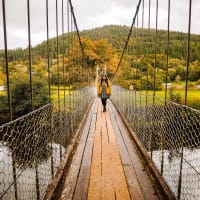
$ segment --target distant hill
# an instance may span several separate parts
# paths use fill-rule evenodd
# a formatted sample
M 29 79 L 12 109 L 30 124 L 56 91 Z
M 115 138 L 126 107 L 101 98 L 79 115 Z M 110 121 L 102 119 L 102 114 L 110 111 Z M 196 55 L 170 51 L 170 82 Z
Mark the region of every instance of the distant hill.
M 126 26 L 111 25 L 107 25 L 102 27 L 96 28 L 89 30 L 85 30 L 81 32 L 81 36 L 92 38 L 90 39 L 96 40 L 104 38 L 108 39 L 108 40 L 116 49 L 121 50 L 124 46 L 127 37 L 130 29 L 130 27 Z M 156 29 L 143 29 L 133 29 L 132 36 L 129 43 L 129 47 L 130 53 L 136 53 L 137 55 L 141 53 L 141 48 L 145 49 L 148 45 L 150 54 L 155 52 L 155 43 Z M 170 32 L 169 52 L 169 56 L 176 58 L 185 59 L 187 54 L 187 44 L 188 34 L 181 32 Z M 195 60 L 200 59 L 200 35 L 191 34 L 191 61 Z M 157 43 L 157 52 L 162 53 L 166 52 L 167 44 L 167 30 L 158 30 Z
M 170 32 L 169 49 L 167 50 L 167 30 L 157 30 L 157 44 L 156 41 L 156 29 L 139 29 L 134 29 L 131 36 L 121 64 L 117 73 L 117 82 L 127 88 L 132 84 L 136 90 L 144 90 L 148 87 L 149 90 L 161 90 L 166 80 L 166 73 L 169 82 L 177 82 L 184 81 L 186 77 L 188 34 L 180 32 Z M 59 36 L 57 45 L 57 38 L 53 38 L 49 40 L 49 60 L 51 76 L 51 84 L 55 85 L 59 83 L 63 85 L 66 81 L 71 84 L 82 81 L 95 80 L 97 62 L 102 70 L 106 65 L 108 77 L 112 78 L 115 74 L 123 48 L 131 27 L 116 25 L 108 25 L 102 27 L 86 30 L 80 32 L 85 53 L 85 61 L 82 66 L 82 56 L 76 32 L 73 32 Z M 15 84 L 15 80 L 19 79 L 28 75 L 30 67 L 29 62 L 28 49 L 20 48 L 8 51 L 9 68 L 11 84 Z M 194 89 L 200 82 L 200 35 L 191 34 L 191 41 L 190 45 L 191 49 L 188 78 L 189 82 L 188 86 Z M 31 57 L 34 80 L 35 78 L 47 80 L 47 42 L 45 41 L 32 48 L 32 53 Z M 6 85 L 6 75 L 4 51 L 0 51 L 0 85 Z M 169 56 L 167 61 L 167 52 L 169 52 Z M 59 76 L 58 78 L 58 67 L 59 65 Z M 58 45 L 58 55 L 57 52 L 57 47 Z
M 115 25 L 108 25 L 96 28 L 88 30 L 84 30 L 80 32 L 81 37 L 87 37 L 93 40 L 107 39 L 110 44 L 117 49 L 117 51 L 121 52 L 123 48 L 130 29 L 131 28 L 127 26 Z M 149 53 L 150 54 L 155 53 L 155 29 L 134 29 L 131 36 L 128 48 L 128 53 L 137 55 L 141 54 L 145 54 Z M 186 59 L 187 53 L 187 42 L 188 34 L 180 32 L 170 32 L 169 55 L 170 57 L 182 59 Z M 190 61 L 199 60 L 200 56 L 200 35 L 191 34 L 191 52 Z M 163 30 L 158 30 L 157 49 L 157 53 L 166 53 L 167 49 L 167 31 Z M 45 41 L 37 45 L 31 50 L 44 57 L 46 56 L 46 43 Z M 21 50 L 23 49 L 15 49 L 14 54 L 12 50 L 9 51 L 9 59 L 13 60 L 14 57 L 20 57 L 27 56 L 27 49 Z M 63 37 L 64 39 L 64 44 L 65 52 L 68 46 L 67 43 L 68 36 L 66 33 L 62 36 L 59 36 L 59 52 L 62 53 L 63 51 Z M 49 40 L 51 56 L 55 58 L 56 46 L 56 37 Z M 4 56 L 4 52 L 0 50 L 0 57 Z M 75 33 L 70 33 L 69 38 L 73 34 Z

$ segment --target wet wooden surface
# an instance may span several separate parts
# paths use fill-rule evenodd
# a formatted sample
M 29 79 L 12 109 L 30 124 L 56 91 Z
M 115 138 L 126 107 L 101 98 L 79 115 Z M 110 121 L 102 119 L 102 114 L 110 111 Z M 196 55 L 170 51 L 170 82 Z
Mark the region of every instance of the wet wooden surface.
M 77 148 L 71 163 L 69 171 L 63 185 L 63 190 L 59 199 L 64 200 L 72 199 L 77 200 L 122 200 L 156 200 L 158 198 L 139 158 L 135 147 L 129 137 L 129 134 L 119 115 L 111 102 L 108 102 L 107 108 L 107 112 L 102 112 L 101 102 L 97 98 L 90 111 Z
M 88 196 L 88 200 L 99 200 L 103 199 L 110 200 L 120 199 L 129 200 L 130 198 L 129 192 L 120 156 L 118 146 L 116 142 L 116 138 L 114 134 L 113 127 L 111 121 L 109 112 L 101 113 L 101 104 L 99 107 L 97 118 L 97 128 L 95 133 L 92 162 L 90 179 L 89 184 Z

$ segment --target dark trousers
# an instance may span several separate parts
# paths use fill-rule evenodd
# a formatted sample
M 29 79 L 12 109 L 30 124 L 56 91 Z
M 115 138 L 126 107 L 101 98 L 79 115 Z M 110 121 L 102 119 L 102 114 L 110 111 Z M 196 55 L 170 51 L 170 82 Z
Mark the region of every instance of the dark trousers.
M 106 108 L 106 104 L 107 98 L 101 98 L 102 104 L 104 108 Z

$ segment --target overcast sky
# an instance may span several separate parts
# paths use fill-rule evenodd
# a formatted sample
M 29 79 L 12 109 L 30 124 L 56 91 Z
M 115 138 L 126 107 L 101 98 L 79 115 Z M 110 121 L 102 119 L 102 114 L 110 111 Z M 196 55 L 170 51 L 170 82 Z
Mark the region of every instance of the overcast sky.
M 133 18 L 138 0 L 72 0 L 77 21 L 80 30 L 93 28 L 109 24 L 127 25 L 130 26 Z M 6 4 L 7 34 L 8 48 L 26 47 L 28 44 L 27 21 L 27 0 L 5 0 Z M 30 0 L 31 12 L 31 42 L 33 46 L 46 39 L 46 19 L 45 6 L 46 0 Z M 171 9 L 170 28 L 171 30 L 188 32 L 188 20 L 189 0 L 177 0 L 175 1 L 171 1 Z M 200 34 L 200 0 L 192 0 L 192 20 L 191 31 L 194 33 Z M 167 29 L 167 12 L 168 0 L 159 0 L 159 10 L 158 25 L 160 29 Z M 56 15 L 55 10 L 56 0 L 49 0 L 49 25 L 50 37 L 54 37 L 56 34 L 56 25 L 55 21 Z M 0 3 L 0 50 L 4 47 L 2 7 L 2 0 Z M 156 0 L 151 0 L 151 27 L 155 29 L 155 8 Z M 67 32 L 67 0 L 64 0 L 64 31 Z M 62 34 L 61 23 L 61 4 L 62 0 L 58 0 L 59 20 L 59 34 Z M 148 24 L 148 4 L 149 0 L 145 0 L 145 20 L 144 24 L 146 28 Z M 139 19 L 139 26 L 141 26 L 141 10 L 140 8 Z

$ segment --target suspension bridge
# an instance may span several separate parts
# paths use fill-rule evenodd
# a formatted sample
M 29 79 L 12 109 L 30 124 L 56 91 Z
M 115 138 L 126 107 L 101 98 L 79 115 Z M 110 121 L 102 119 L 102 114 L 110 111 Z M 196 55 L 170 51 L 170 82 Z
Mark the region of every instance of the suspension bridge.
M 145 11 L 145 0 L 139 0 L 136 9 L 130 29 L 126 36 L 124 47 L 120 52 L 115 70 L 110 73 L 108 64 L 105 59 L 92 63 L 93 68 L 89 67 L 90 64 L 81 33 L 78 28 L 78 24 L 71 0 L 55 0 L 54 13 L 49 12 L 50 5 L 48 0 L 45 1 L 44 17 L 46 24 L 46 39 L 43 46 L 34 49 L 31 44 L 32 32 L 31 4 L 29 0 L 26 1 L 27 28 L 27 35 L 28 47 L 24 50 L 13 51 L 8 49 L 8 30 L 6 1 L 2 0 L 1 4 L 2 18 L 2 24 L 4 48 L 1 52 L 0 59 L 6 82 L 4 97 L 6 105 L 1 115 L 0 136 L 0 199 L 19 200 L 61 199 L 104 200 L 113 199 L 122 200 L 191 199 L 200 200 L 200 149 L 200 111 L 188 105 L 188 85 L 191 60 L 191 24 L 192 0 L 188 1 L 188 25 L 185 60 L 185 92 L 183 105 L 168 99 L 169 90 L 168 86 L 170 45 L 170 12 L 173 5 L 169 0 L 167 6 L 168 13 L 166 43 L 164 53 L 166 62 L 164 88 L 165 94 L 163 98 L 156 95 L 157 71 L 159 48 L 158 25 L 159 11 L 159 0 L 155 1 L 155 29 L 151 29 L 152 7 L 151 0 L 146 1 L 149 8 Z M 127 74 L 124 60 L 131 48 L 139 48 L 129 46 L 130 41 L 133 36 L 137 44 L 141 38 L 139 31 L 144 30 L 144 12 L 148 12 L 148 22 L 147 33 L 154 33 L 154 37 L 140 44 L 140 48 L 131 52 L 133 57 L 135 52 L 140 52 L 139 58 L 144 59 L 153 56 L 153 68 L 142 69 L 142 66 L 133 66 L 134 77 L 131 87 L 127 87 L 122 83 L 126 77 L 120 75 Z M 110 81 L 112 85 L 112 93 L 107 106 L 107 112 L 103 112 L 101 102 L 96 93 L 96 85 L 99 80 L 98 75 L 105 73 L 110 74 Z M 17 79 L 27 78 L 27 82 L 16 95 L 25 94 L 28 98 L 19 105 L 17 99 L 21 96 L 13 96 L 14 91 L 13 86 L 17 70 L 21 70 Z M 36 64 L 39 59 L 43 64 L 39 67 L 44 69 L 45 73 L 39 75 L 46 81 L 47 88 L 47 98 L 40 99 L 44 92 L 39 93 L 38 90 L 44 83 L 37 85 L 38 73 Z M 56 35 L 52 42 L 50 38 L 50 17 L 53 13 L 55 17 Z M 139 82 L 144 85 L 145 91 L 137 86 Z M 149 87 L 150 78 L 153 83 L 151 93 Z M 13 73 L 13 61 L 17 67 Z M 22 113 L 20 105 L 25 109 Z M 59 6 L 62 12 L 59 16 Z M 24 72 L 28 76 L 23 76 Z M 52 87 L 52 82 L 56 85 Z

